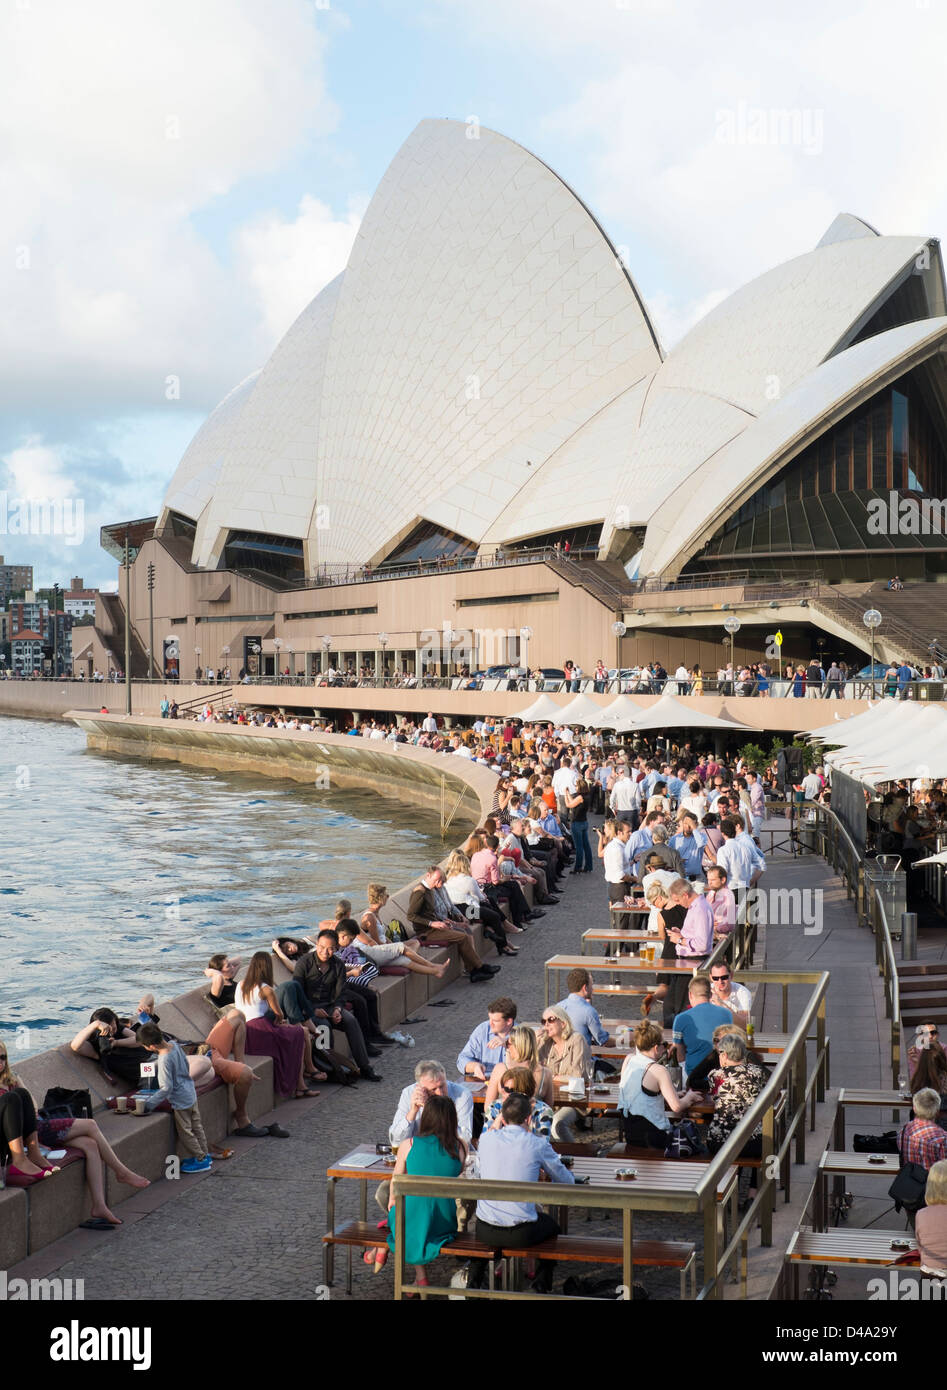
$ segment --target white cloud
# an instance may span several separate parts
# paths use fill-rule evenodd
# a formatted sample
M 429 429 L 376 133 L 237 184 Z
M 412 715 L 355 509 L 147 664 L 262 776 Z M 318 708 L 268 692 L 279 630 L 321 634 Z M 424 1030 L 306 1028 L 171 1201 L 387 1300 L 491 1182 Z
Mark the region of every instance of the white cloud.
M 163 0 L 162 4 L 101 0 L 91 7 L 64 0 L 36 0 L 27 7 L 5 5 L 0 22 L 0 239 L 0 370 L 9 400 L 29 412 L 50 402 L 93 416 L 124 408 L 161 408 L 169 374 L 181 379 L 180 403 L 205 409 L 272 348 L 267 323 L 256 323 L 257 293 L 195 230 L 192 217 L 249 176 L 273 173 L 307 141 L 332 131 L 338 117 L 323 75 L 327 42 L 314 8 L 303 0 L 275 0 L 264 8 L 250 0 Z
M 345 219 L 334 219 L 331 208 L 307 195 L 301 200 L 298 216 L 290 223 L 270 214 L 242 228 L 238 236 L 238 249 L 246 278 L 257 292 L 265 328 L 275 343 L 302 310 L 345 266 L 364 211 L 365 200 L 351 203 Z

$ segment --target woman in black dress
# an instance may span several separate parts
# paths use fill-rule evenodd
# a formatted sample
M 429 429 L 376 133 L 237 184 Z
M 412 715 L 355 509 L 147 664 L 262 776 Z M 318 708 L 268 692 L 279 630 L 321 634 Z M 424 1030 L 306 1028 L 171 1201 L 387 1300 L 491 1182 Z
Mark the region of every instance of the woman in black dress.
M 661 960 L 677 960 L 676 946 L 669 934 L 671 930 L 679 931 L 683 925 L 687 908 L 672 903 L 662 882 L 656 879 L 646 888 L 645 899 L 657 912 L 658 935 L 662 943 Z M 647 994 L 642 1002 L 641 1013 L 647 1018 L 655 1001 L 662 1000 L 665 1023 L 669 1024 L 683 1008 L 688 980 L 684 974 L 658 975 L 655 989 Z

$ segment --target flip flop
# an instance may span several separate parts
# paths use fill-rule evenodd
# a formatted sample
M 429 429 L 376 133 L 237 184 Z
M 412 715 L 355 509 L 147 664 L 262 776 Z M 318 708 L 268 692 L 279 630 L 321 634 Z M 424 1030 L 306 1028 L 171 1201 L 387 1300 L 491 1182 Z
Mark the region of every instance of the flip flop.
M 116 1229 L 116 1225 L 105 1218 L 91 1218 L 78 1224 L 80 1228 L 98 1231 L 111 1231 Z
M 231 1159 L 235 1155 L 235 1150 L 228 1148 L 224 1148 L 219 1150 L 215 1150 L 212 1155 L 215 1161 L 222 1161 Z

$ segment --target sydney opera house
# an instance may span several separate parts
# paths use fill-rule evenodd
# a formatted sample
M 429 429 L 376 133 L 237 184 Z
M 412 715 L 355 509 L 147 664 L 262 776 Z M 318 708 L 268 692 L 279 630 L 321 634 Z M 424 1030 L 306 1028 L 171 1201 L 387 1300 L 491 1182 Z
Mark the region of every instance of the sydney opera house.
M 129 538 L 134 675 L 212 666 L 314 672 L 330 663 L 417 670 L 434 633 L 456 633 L 472 666 L 523 658 L 521 630 L 527 628 L 529 665 L 623 666 L 653 658 L 717 668 L 728 610 L 742 618 L 737 654 L 758 655 L 778 622 L 793 653 L 866 651 L 865 595 L 896 573 L 906 582 L 904 609 L 878 634 L 891 650 L 920 659 L 929 642 L 947 633 L 947 555 L 942 525 L 912 526 L 900 519 L 900 503 L 947 498 L 947 303 L 939 242 L 927 236 L 884 235 L 852 215 L 839 215 L 815 247 L 739 288 L 665 353 L 628 266 L 592 213 L 549 167 L 506 136 L 450 120 L 425 120 L 399 149 L 371 201 L 345 269 L 303 311 L 262 368 L 234 387 L 197 432 L 171 478 L 158 516 L 103 527 L 103 543 L 118 559 Z M 103 600 L 94 637 L 76 660 L 101 667 L 116 654 L 122 599 Z M 154 647 L 150 654 L 147 569 L 154 564 Z

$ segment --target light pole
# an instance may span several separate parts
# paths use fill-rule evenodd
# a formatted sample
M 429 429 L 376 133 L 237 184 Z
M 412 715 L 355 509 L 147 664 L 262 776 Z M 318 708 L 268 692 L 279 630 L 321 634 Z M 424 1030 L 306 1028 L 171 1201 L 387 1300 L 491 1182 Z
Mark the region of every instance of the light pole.
M 280 654 L 283 643 L 283 639 L 276 637 L 273 642 L 275 653 L 275 659 L 276 677 L 278 683 L 281 678 L 280 661 Z
M 55 680 L 60 675 L 58 654 L 59 650 L 58 637 L 58 616 L 60 586 L 55 582 L 53 586 L 53 676 Z
M 329 653 L 333 638 L 329 635 L 324 635 L 321 639 L 323 650 L 323 659 L 322 670 L 324 675 L 328 670 Z
M 196 664 L 197 681 L 200 681 L 202 673 L 201 670 L 201 648 L 197 645 L 194 649 Z
M 389 636 L 387 632 L 378 632 L 378 640 L 381 650 L 381 670 L 380 674 L 383 679 L 386 672 L 386 651 L 389 640 Z M 376 680 L 379 675 L 378 667 L 376 662 Z
M 527 682 L 528 682 L 530 672 L 529 661 L 529 643 L 533 635 L 532 629 L 528 626 L 524 626 L 520 628 L 519 633 L 523 650 L 523 659 L 522 664 L 525 670 Z
M 611 630 L 616 639 L 616 668 L 619 672 L 618 685 L 618 689 L 621 690 L 621 639 L 627 634 L 627 626 L 623 621 L 617 620 L 611 626 Z
M 229 666 L 229 657 L 231 649 L 229 645 L 225 645 L 221 650 L 221 656 L 225 659 L 224 663 L 225 671 Z M 229 679 L 229 676 L 224 678 Z
M 290 678 L 295 679 L 295 654 L 293 646 L 287 646 L 287 654 L 289 659 L 290 669 Z
M 131 716 L 132 710 L 130 664 L 130 570 L 131 566 L 128 530 L 125 531 L 123 565 L 125 572 L 125 652 L 124 656 L 125 670 L 125 713 Z
M 253 678 L 258 679 L 260 674 L 259 667 L 260 666 L 259 657 L 261 653 L 261 648 L 260 644 L 255 642 L 250 645 L 249 650 L 255 659 L 255 670 L 253 673 Z
M 153 562 L 149 562 L 147 569 L 147 585 L 149 597 L 149 636 L 150 646 L 149 669 L 149 679 L 152 675 L 155 649 L 154 640 L 154 625 L 153 598 L 155 583 L 155 566 Z
M 741 622 L 736 616 L 730 616 L 725 621 L 724 625 L 725 629 L 729 635 L 730 643 L 730 666 L 733 670 L 735 686 L 734 641 L 736 633 L 741 629 Z
M 881 612 L 871 607 L 863 615 L 862 621 L 870 633 L 870 660 L 871 682 L 871 698 L 875 698 L 875 678 L 874 674 L 875 660 L 875 630 L 879 627 L 883 620 Z

